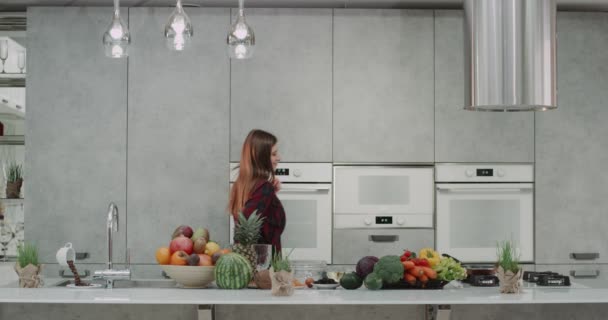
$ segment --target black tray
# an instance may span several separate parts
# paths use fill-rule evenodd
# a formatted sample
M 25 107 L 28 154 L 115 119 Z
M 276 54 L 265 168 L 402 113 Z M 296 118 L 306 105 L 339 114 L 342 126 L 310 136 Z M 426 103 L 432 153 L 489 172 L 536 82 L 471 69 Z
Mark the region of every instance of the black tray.
M 441 289 L 449 282 L 441 280 L 428 280 L 426 284 L 424 284 L 417 280 L 416 284 L 412 285 L 404 280 L 403 279 L 399 282 L 394 284 L 383 284 L 382 290 L 383 289 L 391 290 L 410 289 L 438 290 Z

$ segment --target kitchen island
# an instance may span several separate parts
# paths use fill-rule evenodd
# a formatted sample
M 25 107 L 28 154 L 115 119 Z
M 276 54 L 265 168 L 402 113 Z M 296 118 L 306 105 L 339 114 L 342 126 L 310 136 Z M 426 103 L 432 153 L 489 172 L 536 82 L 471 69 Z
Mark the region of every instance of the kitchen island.
M 338 313 L 337 318 L 362 319 L 371 317 L 414 319 L 424 319 L 429 307 L 443 306 L 451 310 L 451 319 L 473 319 L 482 317 L 488 319 L 573 319 L 603 319 L 608 309 L 608 282 L 588 281 L 582 280 L 567 288 L 525 288 L 521 294 L 500 294 L 497 287 L 485 288 L 465 286 L 461 289 L 423 290 L 387 290 L 373 291 L 362 288 L 350 291 L 341 289 L 327 290 L 299 289 L 290 297 L 272 297 L 270 291 L 249 289 L 239 290 L 161 288 L 95 289 L 73 289 L 62 287 L 51 287 L 62 279 L 45 279 L 47 287 L 36 289 L 22 289 L 14 287 L 15 283 L 0 289 L 0 318 L 34 310 L 40 313 L 49 308 L 56 313 L 65 314 L 74 309 L 86 314 L 103 313 L 90 319 L 101 319 L 107 315 L 105 310 L 136 310 L 135 315 L 152 310 L 157 313 L 169 310 L 191 310 L 171 319 L 210 319 L 240 319 L 247 313 L 271 320 L 273 312 L 282 313 L 295 310 L 304 315 L 300 319 L 314 319 L 326 313 Z M 2 312 L 18 305 L 21 311 Z M 33 316 L 22 319 L 37 319 Z M 217 306 L 215 313 L 211 306 Z
M 234 304 L 243 305 L 394 305 L 449 305 L 472 304 L 557 304 L 580 303 L 608 303 L 608 283 L 596 283 L 593 287 L 588 284 L 575 283 L 570 287 L 553 288 L 533 287 L 524 288 L 521 294 L 500 294 L 498 287 L 466 287 L 459 289 L 427 290 L 369 290 L 363 287 L 356 290 L 345 290 L 340 288 L 331 290 L 297 289 L 291 297 L 273 297 L 268 290 L 245 289 L 241 290 L 225 290 L 212 288 L 202 289 L 164 288 L 142 288 L 106 289 L 102 288 L 84 289 L 75 289 L 63 287 L 51 287 L 62 279 L 46 279 L 47 287 L 35 289 L 23 289 L 14 287 L 15 283 L 8 287 L 0 288 L 0 303 L 28 303 L 109 304 L 224 305 Z

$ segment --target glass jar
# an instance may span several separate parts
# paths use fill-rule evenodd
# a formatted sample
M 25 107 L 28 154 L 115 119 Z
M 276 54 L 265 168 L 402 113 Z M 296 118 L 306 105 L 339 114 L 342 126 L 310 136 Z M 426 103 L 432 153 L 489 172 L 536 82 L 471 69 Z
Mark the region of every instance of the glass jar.
M 318 280 L 322 278 L 323 274 L 326 270 L 327 266 L 325 262 L 320 260 L 295 260 L 291 262 L 291 263 L 294 274 L 294 279 L 297 284 L 305 285 L 306 278 L 313 278 L 314 280 Z

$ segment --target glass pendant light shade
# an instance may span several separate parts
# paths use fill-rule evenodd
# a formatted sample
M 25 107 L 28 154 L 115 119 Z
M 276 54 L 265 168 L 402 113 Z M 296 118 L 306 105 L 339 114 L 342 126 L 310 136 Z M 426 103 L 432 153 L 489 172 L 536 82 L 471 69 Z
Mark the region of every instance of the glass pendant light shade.
M 184 11 L 180 0 L 177 0 L 176 8 L 170 16 L 165 28 L 165 35 L 167 47 L 172 50 L 181 51 L 188 47 L 191 41 L 193 34 L 193 28 L 190 19 Z
M 246 23 L 244 14 L 243 3 L 244 0 L 239 0 L 239 11 L 236 20 L 231 27 L 227 37 L 227 47 L 230 58 L 235 59 L 247 59 L 252 57 L 255 49 L 255 36 L 253 31 L 250 26 Z
M 111 22 L 107 30 L 103 36 L 103 43 L 106 56 L 114 58 L 122 58 L 128 56 L 128 49 L 130 42 L 130 36 L 128 28 L 120 16 L 119 9 L 119 0 L 114 0 L 114 14 Z

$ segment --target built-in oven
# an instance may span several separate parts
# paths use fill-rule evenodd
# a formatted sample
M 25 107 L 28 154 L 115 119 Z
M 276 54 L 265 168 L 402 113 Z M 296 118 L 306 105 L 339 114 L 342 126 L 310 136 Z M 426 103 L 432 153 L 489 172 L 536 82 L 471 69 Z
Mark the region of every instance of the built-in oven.
M 517 249 L 521 262 L 534 262 L 534 243 L 533 239 L 534 221 L 533 199 L 534 183 L 533 165 L 529 164 L 436 164 L 436 247 L 439 252 L 446 253 L 468 263 L 493 263 L 497 261 L 497 245 L 503 241 L 512 241 Z
M 281 188 L 277 195 L 283 205 L 286 215 L 286 226 L 281 238 L 283 252 L 287 253 L 294 249 L 289 260 L 321 260 L 331 264 L 332 234 L 332 163 L 280 163 L 274 174 L 281 182 Z M 238 176 L 238 163 L 231 163 L 230 182 L 234 182 Z M 230 218 L 230 238 L 232 243 L 234 232 L 234 220 Z
M 400 253 L 407 248 L 415 250 L 422 247 L 434 247 L 433 223 L 434 203 L 434 172 L 432 166 L 399 166 L 345 165 L 343 166 L 334 166 L 334 203 L 333 260 L 334 264 L 355 264 L 360 257 L 367 255 L 381 256 Z

